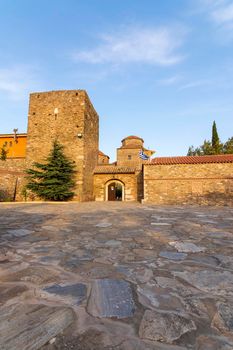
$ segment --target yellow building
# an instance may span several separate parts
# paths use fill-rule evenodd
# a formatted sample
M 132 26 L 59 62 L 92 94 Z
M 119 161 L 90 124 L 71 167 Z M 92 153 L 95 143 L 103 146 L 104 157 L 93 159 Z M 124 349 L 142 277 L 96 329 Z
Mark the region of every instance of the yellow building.
M 7 154 L 7 158 L 25 158 L 26 156 L 26 149 L 27 135 L 26 133 L 22 133 L 20 134 L 1 134 L 0 137 L 0 149 L 4 148 L 6 150 Z

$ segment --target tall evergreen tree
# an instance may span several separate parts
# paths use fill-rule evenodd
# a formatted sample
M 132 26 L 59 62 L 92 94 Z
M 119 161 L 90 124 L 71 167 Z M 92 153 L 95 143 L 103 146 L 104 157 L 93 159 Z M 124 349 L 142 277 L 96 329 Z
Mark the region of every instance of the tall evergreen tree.
M 36 163 L 33 164 L 36 169 L 29 169 L 26 171 L 28 175 L 27 178 L 28 182 L 25 188 L 31 191 L 39 197 L 46 200 L 60 201 L 64 201 L 69 199 L 73 197 L 74 193 L 72 189 L 74 186 L 73 176 L 74 174 L 74 163 L 65 156 L 63 152 L 63 146 L 56 141 L 53 144 L 52 150 L 49 155 L 46 159 L 46 164 Z
M 221 152 L 221 146 L 220 141 L 217 130 L 216 122 L 214 120 L 212 128 L 212 142 L 213 154 L 220 154 Z
M 228 140 L 225 144 L 220 141 L 217 130 L 216 122 L 214 120 L 212 127 L 212 139 L 211 141 L 207 140 L 205 140 L 203 144 L 196 148 L 192 147 L 194 146 L 189 147 L 187 154 L 189 156 L 193 156 L 198 155 L 202 156 L 203 155 L 211 155 L 228 153 L 228 154 L 232 153 L 233 155 L 233 137 L 228 139 Z

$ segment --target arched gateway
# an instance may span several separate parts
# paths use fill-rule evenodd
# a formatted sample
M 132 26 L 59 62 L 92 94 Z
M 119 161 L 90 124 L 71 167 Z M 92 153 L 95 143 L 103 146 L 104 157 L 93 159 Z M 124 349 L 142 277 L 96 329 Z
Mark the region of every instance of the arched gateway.
M 124 201 L 125 197 L 124 199 L 124 186 L 123 182 L 113 179 L 109 181 L 108 181 L 105 186 L 105 200 L 110 201 Z
M 99 150 L 98 160 L 98 164 L 94 169 L 94 199 L 97 201 L 141 201 L 143 197 L 143 174 L 142 169 L 143 165 L 149 161 L 142 159 L 141 154 L 145 155 L 150 156 L 155 152 L 150 150 L 145 149 L 143 139 L 137 136 L 128 136 L 122 140 L 122 144 L 121 147 L 117 148 L 117 161 L 113 163 L 109 163 L 109 157 L 101 152 Z

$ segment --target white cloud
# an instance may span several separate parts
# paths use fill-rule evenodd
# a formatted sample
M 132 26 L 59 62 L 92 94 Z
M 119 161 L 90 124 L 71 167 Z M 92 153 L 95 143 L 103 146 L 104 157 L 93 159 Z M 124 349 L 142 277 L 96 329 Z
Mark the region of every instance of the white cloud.
M 2 68 L 0 66 L 0 89 L 1 93 L 6 94 L 10 99 L 17 100 L 24 99 L 27 94 L 32 90 L 33 90 L 38 86 L 37 81 L 34 69 L 31 67 L 23 65 L 16 65 L 12 67 Z
M 213 82 L 212 80 L 208 79 L 203 79 L 201 80 L 195 80 L 187 83 L 182 86 L 178 89 L 180 91 L 192 88 L 195 88 L 203 86 L 211 85 Z
M 221 6 L 215 10 L 212 11 L 212 18 L 218 23 L 223 24 L 231 22 L 233 22 L 233 3 L 228 5 L 222 6 Z
M 179 80 L 182 80 L 182 77 L 178 75 L 175 75 L 173 76 L 159 80 L 159 83 L 160 85 L 169 86 L 173 85 L 181 81 Z
M 222 25 L 224 27 L 229 28 L 229 24 L 233 24 L 233 1 L 231 0 L 200 0 L 200 2 L 203 7 L 204 11 L 208 13 L 209 16 L 213 21 L 215 23 L 218 25 Z
M 180 28 L 170 28 L 165 27 L 161 28 L 131 28 L 112 35 L 105 35 L 101 37 L 101 43 L 96 48 L 82 51 L 76 51 L 72 56 L 73 60 L 95 64 L 100 63 L 111 63 L 115 64 L 130 63 L 141 63 L 165 66 L 173 65 L 181 62 L 184 58 L 184 56 L 178 52 L 184 41 L 185 35 L 185 31 Z

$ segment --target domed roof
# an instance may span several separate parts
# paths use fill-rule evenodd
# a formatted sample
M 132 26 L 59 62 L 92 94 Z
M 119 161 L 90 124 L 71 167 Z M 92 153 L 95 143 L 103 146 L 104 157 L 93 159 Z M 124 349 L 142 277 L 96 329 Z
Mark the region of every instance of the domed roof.
M 124 138 L 124 140 L 123 138 L 121 142 L 124 142 L 126 140 L 135 140 L 133 139 L 141 140 L 144 144 L 144 140 L 141 138 L 137 136 L 131 135 L 127 137 Z

